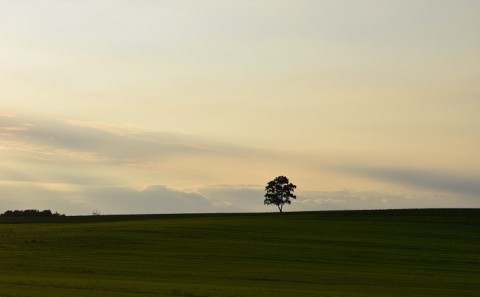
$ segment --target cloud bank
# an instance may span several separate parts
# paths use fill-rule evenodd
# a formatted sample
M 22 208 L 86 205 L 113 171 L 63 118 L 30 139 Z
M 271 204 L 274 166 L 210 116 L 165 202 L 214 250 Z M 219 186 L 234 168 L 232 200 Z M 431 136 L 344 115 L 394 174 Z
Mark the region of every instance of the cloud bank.
M 0 171 L 0 210 L 33 208 L 53 210 L 69 214 L 91 214 L 95 209 L 106 214 L 136 213 L 251 212 L 275 211 L 275 208 L 263 205 L 264 183 L 280 174 L 287 174 L 298 186 L 298 198 L 287 209 L 300 211 L 309 210 L 436 207 L 480 207 L 480 179 L 477 173 L 462 174 L 452 171 L 436 171 L 426 168 L 419 168 L 351 165 L 337 162 L 333 163 L 316 155 L 303 156 L 285 152 L 223 143 L 198 137 L 174 130 L 162 130 L 125 124 L 113 124 L 22 116 L 0 113 L 0 156 L 2 160 Z M 371 185 L 369 189 L 354 187 L 366 181 Z M 335 186 L 325 189 L 331 180 Z

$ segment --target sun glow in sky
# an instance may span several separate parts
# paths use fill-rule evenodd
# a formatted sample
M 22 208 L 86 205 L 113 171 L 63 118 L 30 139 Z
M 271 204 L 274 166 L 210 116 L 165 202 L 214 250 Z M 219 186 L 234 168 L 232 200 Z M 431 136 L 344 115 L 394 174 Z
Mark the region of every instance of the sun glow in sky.
M 7 0 L 0 4 L 0 210 L 33 208 L 46 209 L 72 214 L 89 214 L 98 209 L 104 213 L 143 213 L 245 211 L 276 211 L 271 207 L 263 205 L 263 188 L 268 181 L 279 175 L 287 175 L 298 187 L 298 198 L 287 210 L 429 207 L 480 207 L 480 2 L 471 0 L 449 1 L 445 0 L 289 1 L 118 1 L 19 1 Z

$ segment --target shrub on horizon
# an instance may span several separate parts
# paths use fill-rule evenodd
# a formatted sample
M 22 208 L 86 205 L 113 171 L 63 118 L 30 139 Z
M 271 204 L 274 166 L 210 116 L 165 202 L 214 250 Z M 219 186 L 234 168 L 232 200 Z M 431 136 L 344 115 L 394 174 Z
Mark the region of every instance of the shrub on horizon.
M 8 210 L 0 215 L 0 216 L 5 217 L 50 217 L 55 216 L 53 217 L 66 216 L 63 214 L 59 214 L 58 212 L 52 213 L 52 211 L 50 210 L 45 210 L 41 211 L 34 209 L 28 209 L 26 210 L 17 210 L 11 211 L 13 210 Z

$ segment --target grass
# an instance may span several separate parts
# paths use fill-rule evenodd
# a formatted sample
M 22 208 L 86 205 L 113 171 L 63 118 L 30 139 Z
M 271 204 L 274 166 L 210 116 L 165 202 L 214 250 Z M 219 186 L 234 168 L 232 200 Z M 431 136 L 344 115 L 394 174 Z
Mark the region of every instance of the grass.
M 186 297 L 249 296 L 480 296 L 480 209 L 460 210 L 419 210 L 316 212 L 269 214 L 237 214 L 106 216 L 43 218 L 0 218 L 0 296 L 182 296 Z

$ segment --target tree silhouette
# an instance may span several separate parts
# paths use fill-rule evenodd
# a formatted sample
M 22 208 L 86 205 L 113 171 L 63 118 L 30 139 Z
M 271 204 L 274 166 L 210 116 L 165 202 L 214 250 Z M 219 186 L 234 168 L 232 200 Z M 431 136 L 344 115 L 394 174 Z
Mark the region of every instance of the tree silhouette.
M 9 210 L 1 214 L 0 215 L 0 216 L 5 217 L 48 217 L 57 216 L 55 217 L 61 216 L 65 216 L 64 214 L 62 215 L 57 212 L 54 213 L 53 214 L 51 210 L 45 210 L 41 211 L 34 209 L 29 209 L 25 210 Z
M 265 197 L 264 204 L 269 205 L 273 204 L 277 206 L 280 212 L 282 212 L 284 204 L 291 204 L 291 199 L 296 199 L 296 195 L 292 194 L 296 188 L 296 185 L 292 184 L 286 176 L 278 176 L 273 180 L 267 183 L 265 190 L 266 192 L 264 196 Z

